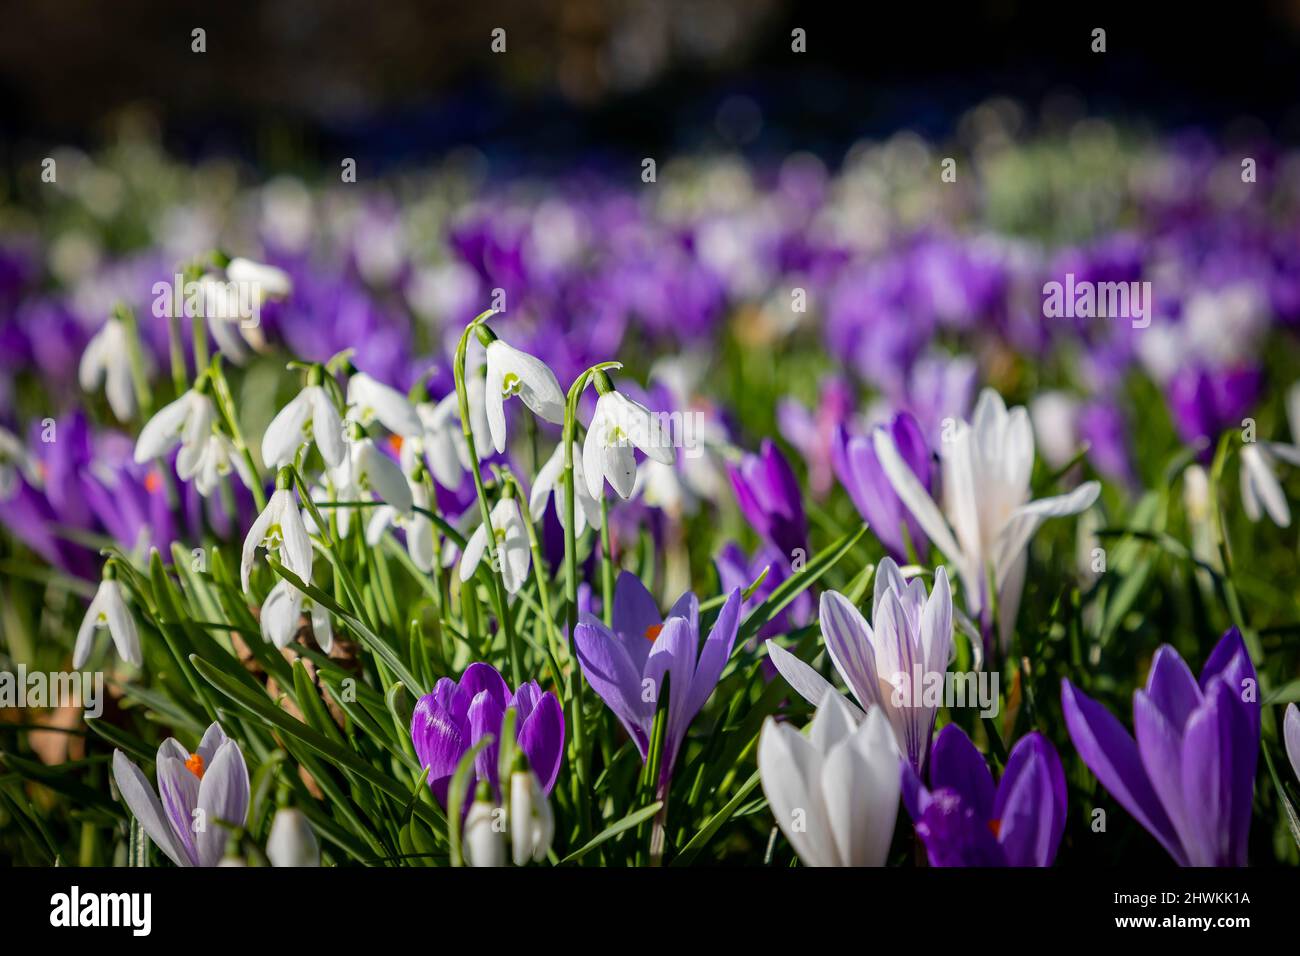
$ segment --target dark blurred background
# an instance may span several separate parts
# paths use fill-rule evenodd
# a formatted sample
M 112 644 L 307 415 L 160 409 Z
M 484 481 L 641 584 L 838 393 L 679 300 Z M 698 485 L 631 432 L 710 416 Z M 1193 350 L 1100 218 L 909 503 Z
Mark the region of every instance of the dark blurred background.
M 608 152 L 644 155 L 660 150 L 718 146 L 778 154 L 798 147 L 831 156 L 858 137 L 908 127 L 940 137 L 963 111 L 992 95 L 1010 95 L 1033 108 L 1050 101 L 1068 109 L 1174 128 L 1195 126 L 1217 131 L 1246 120 L 1289 142 L 1300 138 L 1296 64 L 1300 62 L 1300 0 L 1231 5 L 1095 4 L 1068 10 L 1055 3 L 976 0 L 959 4 L 799 4 L 786 0 L 489 0 L 478 2 L 246 0 L 202 4 L 169 0 L 0 2 L 0 134 L 7 162 L 26 146 L 55 142 L 94 146 L 124 114 L 151 118 L 169 147 L 183 154 L 232 152 L 273 165 L 276 153 L 360 156 L 382 164 L 419 160 L 461 144 L 542 164 Z M 1090 52 L 1092 28 L 1107 29 L 1107 53 Z M 807 30 L 807 54 L 791 53 L 791 30 Z M 206 29 L 206 53 L 191 53 L 191 29 Z M 492 30 L 505 28 L 507 53 L 491 53 Z

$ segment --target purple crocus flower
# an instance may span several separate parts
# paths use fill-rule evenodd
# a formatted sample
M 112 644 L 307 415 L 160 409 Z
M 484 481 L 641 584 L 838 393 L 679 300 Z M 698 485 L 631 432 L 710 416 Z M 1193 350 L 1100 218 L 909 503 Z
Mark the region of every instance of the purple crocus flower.
M 910 539 L 920 560 L 924 561 L 928 553 L 928 542 L 920 525 L 899 498 L 879 462 L 870 436 L 851 436 L 841 427 L 832 450 L 835 472 L 861 515 L 892 557 L 901 563 L 908 560 L 906 541 Z M 889 432 L 905 462 L 927 490 L 933 490 L 934 478 L 930 452 L 918 424 L 911 414 L 904 412 L 897 415 L 886 425 L 876 426 Z
M 1183 441 L 1190 445 L 1205 440 L 1212 443 L 1224 429 L 1238 426 L 1242 418 L 1258 399 L 1262 382 L 1258 369 L 1244 368 L 1220 371 L 1187 366 L 1174 375 L 1167 387 L 1167 399 L 1176 429 Z M 1208 461 L 1213 454 L 1213 446 L 1202 451 L 1202 461 Z
M 742 611 L 747 612 L 756 608 L 772 594 L 778 586 L 793 574 L 789 559 L 769 545 L 761 545 L 751 557 L 747 557 L 743 549 L 735 542 L 729 542 L 714 559 L 723 592 L 729 592 L 734 589 L 744 590 L 767 568 L 767 574 L 753 594 L 742 606 Z M 754 637 L 755 642 L 774 636 L 787 633 L 794 628 L 805 626 L 811 617 L 812 595 L 805 589 L 789 605 L 765 624 Z
M 1204 666 L 1199 683 L 1176 651 L 1166 644 L 1156 652 L 1144 690 L 1134 691 L 1135 740 L 1109 711 L 1063 679 L 1062 702 L 1067 726 L 1080 756 L 1111 795 L 1149 831 L 1181 866 L 1245 866 L 1253 787 L 1260 740 L 1260 707 L 1256 695 L 1256 673 L 1240 633 L 1234 627 L 1223 636 Z
M 523 684 L 512 694 L 502 675 L 488 663 L 471 663 L 458 682 L 446 677 L 438 680 L 432 693 L 422 696 L 414 709 L 411 722 L 412 742 L 421 767 L 429 770 L 428 783 L 435 796 L 445 807 L 450 782 L 464 753 L 488 732 L 497 740 L 478 752 L 467 792 L 472 794 L 478 781 L 487 780 L 499 795 L 498 763 L 499 739 L 506 709 L 516 708 L 516 740 L 546 793 L 550 793 L 558 776 L 564 749 L 565 725 L 562 708 L 554 692 L 543 692 L 535 680 Z
M 789 556 L 807 549 L 807 527 L 799 485 L 785 457 L 770 439 L 764 439 L 759 455 L 747 454 L 738 465 L 729 465 L 728 470 L 741 512 L 762 538 Z
M 996 787 L 984 758 L 961 728 L 949 723 L 938 735 L 929 763 L 930 789 L 925 788 L 909 761 L 902 760 L 902 797 L 933 867 L 980 866 L 1046 867 L 1052 864 L 1064 830 L 1066 811 L 1066 787 L 1061 761 L 1049 741 L 1036 731 L 1025 735 L 1011 751 L 1003 775 Z
M 667 724 L 659 782 L 659 794 L 665 793 L 688 726 L 712 693 L 733 650 L 740 623 L 740 590 L 732 589 L 702 649 L 699 640 L 699 601 L 693 593 L 684 593 L 665 617 L 661 615 L 653 598 L 636 576 L 624 571 L 616 583 L 611 629 L 589 613 L 582 615 L 574 634 L 578 658 L 585 678 L 627 730 L 644 762 L 647 758 L 659 689 L 666 675 L 670 682 Z
M 160 745 L 155 763 L 158 788 L 156 792 L 142 771 L 120 750 L 115 750 L 112 769 L 117 788 L 136 819 L 155 844 L 178 866 L 217 866 L 224 854 L 230 827 L 244 827 L 249 804 L 250 788 L 247 766 L 239 746 L 214 722 L 208 727 L 195 753 L 190 753 L 174 738 L 169 738 Z

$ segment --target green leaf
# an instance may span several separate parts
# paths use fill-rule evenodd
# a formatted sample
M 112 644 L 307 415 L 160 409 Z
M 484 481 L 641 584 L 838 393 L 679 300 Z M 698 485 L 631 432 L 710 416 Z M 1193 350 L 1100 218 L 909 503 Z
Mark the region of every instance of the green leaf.
M 655 802 L 630 814 L 608 827 L 593 838 L 589 842 L 560 861 L 561 865 L 577 862 L 588 853 L 605 842 L 620 834 L 636 827 L 653 817 L 662 808 L 662 801 Z

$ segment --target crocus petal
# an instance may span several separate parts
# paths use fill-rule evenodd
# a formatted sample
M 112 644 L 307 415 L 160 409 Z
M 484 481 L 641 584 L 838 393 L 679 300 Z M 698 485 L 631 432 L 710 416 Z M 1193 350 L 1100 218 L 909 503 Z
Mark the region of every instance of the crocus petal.
M 899 802 L 900 778 L 897 768 L 897 753 L 891 729 L 879 710 L 872 710 L 860 727 L 827 754 L 822 769 L 822 791 L 831 830 L 841 863 L 848 866 L 883 866 L 892 840 Z M 831 700 L 831 707 L 839 707 Z
M 429 770 L 428 783 L 438 800 L 445 806 L 448 786 L 462 756 L 470 745 L 468 724 L 456 720 L 440 700 L 436 691 L 421 697 L 413 711 L 411 729 L 413 746 L 421 767 Z M 453 688 L 455 683 L 444 677 L 439 683 L 440 687 Z
M 1000 530 L 991 550 L 990 559 L 995 569 L 995 586 L 1000 588 L 1012 563 L 1022 552 L 1041 523 L 1048 518 L 1078 514 L 1090 507 L 1097 499 L 1100 493 L 1100 484 L 1094 480 L 1083 484 L 1068 494 L 1040 499 L 1017 508 Z
M 565 735 L 565 724 L 563 711 L 558 699 L 553 693 L 548 692 L 542 695 L 520 726 L 517 736 L 518 744 L 527 756 L 531 768 L 545 793 L 549 795 L 556 782 L 563 759 Z
M 760 735 L 757 757 L 761 785 L 776 822 L 805 865 L 812 866 L 833 866 L 838 864 L 839 857 L 821 794 L 822 759 L 813 746 L 796 729 L 767 717 Z
M 693 715 L 701 710 L 716 686 L 733 651 L 740 624 L 741 594 L 740 589 L 732 589 L 700 653 L 691 686 L 691 692 L 686 704 L 687 711 Z
M 1081 758 L 1111 795 L 1151 833 L 1180 865 L 1186 865 L 1187 859 L 1171 821 L 1153 789 L 1135 742 L 1115 717 L 1103 707 L 1075 688 L 1066 678 L 1062 680 L 1062 706 L 1068 730 Z
M 172 829 L 165 817 L 160 800 L 142 771 L 120 750 L 115 750 L 113 758 L 113 776 L 118 790 L 131 812 L 154 843 L 176 866 L 188 866 L 193 864 L 186 851 L 177 841 Z
M 883 701 L 876 666 L 871 628 L 853 604 L 839 592 L 827 591 L 821 595 L 819 618 L 827 649 L 837 670 L 864 710 L 883 705 Z
M 197 813 L 200 780 L 186 765 L 187 754 L 173 741 L 169 742 L 174 746 L 166 750 L 161 747 L 155 765 L 155 770 L 160 801 L 177 841 L 194 865 L 200 865 L 197 847 L 197 839 L 199 832 L 211 823 L 204 814 Z
M 814 669 L 771 640 L 764 642 L 771 661 L 781 675 L 799 695 L 816 707 L 820 707 L 829 693 L 844 701 L 851 710 L 856 720 L 861 721 L 865 715 L 859 708 L 842 695 Z
M 227 825 L 241 828 L 245 825 L 250 796 L 249 774 L 241 751 L 236 741 L 228 740 L 219 749 L 214 759 L 206 768 L 198 790 L 197 804 L 206 817 L 206 828 L 197 834 L 197 849 L 200 866 L 215 866 L 223 855 L 230 833 Z
M 960 795 L 963 801 L 981 820 L 993 819 L 995 792 L 994 783 L 985 759 L 962 729 L 954 724 L 948 724 L 939 732 L 930 759 L 931 790 L 947 788 Z
M 1041 734 L 1033 732 L 1021 739 L 1013 749 L 999 785 L 993 809 L 993 819 L 999 821 L 999 838 L 1009 866 L 1049 866 L 1054 858 L 1064 829 L 1064 805 L 1058 805 L 1057 795 L 1064 792 L 1063 770 L 1055 751 Z
M 1258 739 L 1253 740 L 1248 718 L 1226 682 L 1217 681 L 1206 690 L 1204 703 L 1189 719 L 1183 741 L 1182 784 L 1189 804 L 1188 825 L 1191 836 L 1185 843 L 1189 863 L 1194 866 L 1242 866 L 1246 865 L 1251 793 L 1254 775 L 1254 758 L 1247 765 L 1233 758 L 1249 750 L 1257 753 Z M 1248 786 L 1238 787 L 1238 778 L 1244 777 Z M 1248 768 L 1249 776 L 1239 773 L 1238 768 Z
M 1284 724 L 1284 735 L 1286 751 L 1297 780 L 1300 780 L 1300 710 L 1295 703 L 1290 703 L 1285 711 Z
M 586 612 L 574 630 L 576 652 L 586 680 L 624 726 L 644 759 L 648 750 L 650 723 L 654 708 L 653 701 L 643 701 L 642 673 L 634 665 L 622 643 L 594 616 Z
M 899 453 L 888 431 L 879 430 L 873 433 L 873 447 L 884 471 L 899 498 L 917 520 L 926 534 L 944 554 L 954 561 L 959 560 L 963 553 L 938 507 Z
M 487 734 L 492 734 L 494 738 L 491 744 L 480 749 L 474 757 L 476 779 L 490 781 L 495 791 L 498 784 L 498 772 L 501 728 L 505 710 L 500 701 L 489 691 L 483 690 L 472 698 L 468 711 L 471 744 L 477 743 Z

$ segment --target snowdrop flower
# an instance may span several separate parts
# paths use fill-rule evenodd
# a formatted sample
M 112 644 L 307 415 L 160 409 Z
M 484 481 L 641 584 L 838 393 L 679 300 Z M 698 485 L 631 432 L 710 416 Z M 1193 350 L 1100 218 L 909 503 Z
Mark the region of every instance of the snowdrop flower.
M 540 359 L 514 348 L 499 339 L 493 339 L 486 347 L 487 363 L 485 389 L 486 417 L 493 444 L 498 453 L 505 452 L 506 428 L 503 402 L 513 396 L 517 396 L 538 416 L 555 424 L 564 424 L 565 398 L 554 372 Z
M 831 694 L 817 710 L 808 736 L 770 717 L 765 720 L 758 747 L 758 764 L 762 786 L 777 823 L 806 866 L 883 866 L 895 828 L 900 792 L 899 758 L 888 722 L 879 708 L 874 708 L 859 727 L 841 696 Z
M 653 460 L 671 466 L 676 460 L 667 430 L 659 427 L 653 415 L 646 407 L 611 388 L 600 396 L 588 430 L 583 450 L 583 464 L 588 491 L 593 499 L 599 500 L 603 493 L 603 483 L 607 479 L 621 497 L 629 498 L 635 486 L 636 465 L 633 447 L 638 448 Z
M 39 473 L 35 461 L 19 438 L 5 428 L 0 427 L 0 501 L 8 500 L 19 489 L 19 476 L 24 477 L 30 485 L 40 486 Z
M 392 505 L 386 504 L 374 509 L 366 528 L 366 541 L 372 548 L 378 545 L 385 531 L 391 526 L 403 527 L 406 531 L 406 548 L 413 562 L 423 573 L 432 571 L 435 555 L 433 525 L 429 518 L 413 508 L 405 513 Z M 430 502 L 428 489 L 423 480 L 414 480 L 409 483 L 413 506 L 428 509 Z
M 159 748 L 156 761 L 157 792 L 139 768 L 120 750 L 113 751 L 113 778 L 124 801 L 152 841 L 177 866 L 216 866 L 221 862 L 229 834 L 228 826 L 244 827 L 251 793 L 247 768 L 240 747 L 214 722 L 207 728 L 196 752 L 190 753 L 174 738 L 167 738 Z
M 1257 523 L 1265 512 L 1279 528 L 1289 527 L 1291 516 L 1288 501 L 1275 472 L 1275 463 L 1281 461 L 1294 466 L 1300 466 L 1300 381 L 1287 390 L 1286 407 L 1293 440 L 1292 444 L 1262 441 L 1244 443 L 1241 451 L 1240 484 L 1243 508 L 1249 520 Z
M 927 597 L 924 581 L 919 576 L 907 583 L 893 560 L 885 556 L 876 571 L 873 604 L 874 629 L 844 595 L 830 590 L 821 595 L 819 618 L 826 646 L 837 671 L 864 710 L 879 709 L 889 721 L 899 748 L 919 774 L 927 760 L 938 707 L 926 700 L 936 679 L 942 683 L 953 647 L 953 622 L 951 597 L 945 568 L 936 568 L 933 592 Z M 823 707 L 827 693 L 841 696 L 813 669 L 771 641 L 767 642 L 770 659 L 792 687 L 816 707 Z M 860 718 L 862 713 L 845 700 L 848 710 Z
M 473 867 L 499 867 L 505 865 L 506 860 L 504 839 L 498 820 L 499 809 L 493 805 L 491 798 L 491 787 L 487 781 L 480 781 L 475 798 L 465 820 L 462 845 L 465 862 Z
M 136 666 L 142 665 L 142 653 L 137 627 L 126 605 L 120 584 L 117 580 L 113 566 L 110 562 L 105 568 L 104 577 L 86 612 L 78 632 L 73 655 L 73 667 L 79 669 L 85 665 L 91 653 L 95 631 L 103 626 L 107 628 L 120 658 Z
M 547 796 L 534 773 L 528 768 L 526 758 L 522 750 L 517 752 L 516 766 L 510 777 L 508 825 L 511 837 L 512 859 L 516 867 L 525 865 L 530 861 L 539 862 L 545 858 L 554 836 L 554 817 Z
M 264 433 L 262 444 L 262 457 L 267 467 L 277 469 L 292 463 L 299 448 L 305 443 L 314 442 L 328 467 L 339 467 L 346 452 L 341 418 L 324 387 L 319 382 L 320 372 L 314 368 L 309 377 L 309 384 L 274 417 Z
M 436 404 L 422 403 L 415 408 L 423 427 L 420 438 L 402 442 L 403 469 L 409 473 L 416 457 L 421 456 L 438 483 L 449 490 L 457 489 L 471 466 L 469 450 L 460 420 L 457 394 L 453 391 Z M 487 447 L 488 429 L 484 400 L 485 384 L 475 377 L 466 383 L 467 397 L 470 409 L 471 429 L 476 449 L 481 456 Z
M 140 464 L 166 455 L 178 444 L 182 447 L 176 461 L 176 472 L 182 480 L 193 481 L 196 489 L 205 497 L 212 493 L 220 479 L 235 470 L 245 485 L 251 487 L 253 481 L 232 442 L 217 429 L 217 410 L 201 383 L 158 411 L 143 428 L 136 442 L 134 460 Z
M 271 590 L 260 608 L 260 627 L 263 639 L 281 649 L 288 647 L 297 635 L 303 610 L 307 609 L 310 615 L 313 634 L 318 645 L 324 653 L 329 653 L 333 645 L 332 623 L 328 611 L 308 598 L 286 580 L 281 579 Z
M 536 475 L 530 495 L 529 504 L 530 515 L 534 522 L 540 521 L 544 513 L 548 496 L 553 496 L 555 511 L 562 527 L 566 525 L 565 490 L 563 479 L 564 459 L 564 447 L 561 441 Z M 582 456 L 576 441 L 572 446 L 574 476 L 575 520 L 575 536 L 581 535 L 587 525 L 599 530 L 603 521 L 598 501 L 590 496 L 582 464 Z
M 999 609 L 1002 646 L 1008 646 L 1013 632 L 1024 581 L 1028 542 L 1046 518 L 1078 514 L 1092 505 L 1101 491 L 1097 481 L 1085 482 L 1069 494 L 1029 501 L 1029 482 L 1034 460 L 1034 439 L 1029 417 L 1023 406 L 1008 411 L 998 392 L 986 388 L 980 397 L 971 423 L 958 422 L 950 437 L 941 444 L 943 501 L 942 511 L 904 461 L 887 430 L 877 430 L 873 437 L 875 451 L 893 488 L 929 537 L 954 563 L 964 586 L 968 613 L 987 616 L 990 605 L 986 575 L 991 570 Z
M 258 301 L 286 298 L 292 291 L 292 281 L 288 273 L 279 268 L 240 257 L 235 257 L 229 261 L 225 270 L 226 276 L 230 281 L 251 286 L 258 292 Z
M 313 830 L 302 812 L 294 808 L 286 807 L 277 810 L 267 842 L 267 856 L 273 867 L 320 867 L 320 847 Z
M 399 464 L 380 451 L 369 437 L 354 437 L 341 465 L 329 472 L 336 499 L 344 502 L 371 501 L 374 494 L 403 515 L 409 514 L 414 503 L 411 490 Z M 350 526 L 352 508 L 339 508 L 337 515 L 340 534 L 347 537 Z
M 203 315 L 220 352 L 236 365 L 242 365 L 250 352 L 241 333 L 245 322 L 252 319 L 251 310 L 241 303 L 238 286 L 225 282 L 209 273 L 198 280 L 198 287 L 201 298 Z
M 527 534 L 518 505 L 513 497 L 506 497 L 497 502 L 490 513 L 498 564 L 507 592 L 514 595 L 526 580 L 530 568 L 531 556 Z M 480 524 L 468 540 L 461 559 L 459 574 L 462 583 L 471 579 L 488 547 L 486 525 Z
M 83 391 L 90 392 L 97 390 L 102 381 L 105 385 L 105 393 L 112 411 L 119 421 L 126 421 L 134 416 L 137 406 L 131 367 L 129 334 L 121 321 L 115 317 L 110 317 L 88 343 L 79 363 L 79 382 Z
M 310 541 L 293 493 L 288 486 L 289 478 L 282 472 L 277 482 L 278 487 L 249 530 L 243 544 L 241 560 L 241 579 L 243 590 L 248 592 L 252 565 L 259 545 L 277 554 L 283 566 L 305 582 L 310 580 L 312 569 L 312 550 Z
M 353 372 L 348 382 L 347 403 L 354 419 L 362 424 L 367 424 L 376 419 L 389 431 L 406 438 L 419 438 L 423 430 L 420 419 L 413 405 L 402 393 L 362 372 Z

